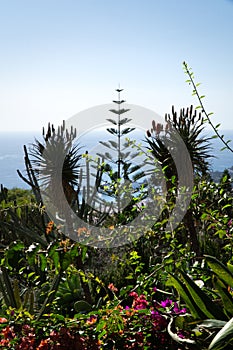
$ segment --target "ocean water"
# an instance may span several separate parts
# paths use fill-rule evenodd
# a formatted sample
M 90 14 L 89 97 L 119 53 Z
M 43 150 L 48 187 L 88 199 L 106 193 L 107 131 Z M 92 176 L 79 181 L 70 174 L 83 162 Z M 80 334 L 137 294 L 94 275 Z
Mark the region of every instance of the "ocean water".
M 35 142 L 35 138 L 41 139 L 41 134 L 30 132 L 0 132 L 0 184 L 10 189 L 14 187 L 24 188 L 26 189 L 30 187 L 21 179 L 17 173 L 18 168 L 25 176 L 24 155 L 23 146 L 26 145 L 28 149 L 31 143 Z M 212 152 L 210 152 L 216 156 L 211 161 L 211 166 L 213 171 L 217 170 L 222 171 L 233 166 L 233 153 L 227 150 L 221 152 L 222 145 L 219 139 L 212 139 Z M 102 151 L 100 150 L 98 141 L 112 140 L 115 138 L 105 130 L 95 130 L 81 137 L 78 141 L 84 154 L 86 150 L 94 150 L 94 152 Z M 140 142 L 145 138 L 142 132 L 135 132 L 130 135 L 132 139 L 136 139 Z M 225 135 L 226 140 L 230 139 L 233 140 L 233 130 L 227 130 L 220 132 Z M 233 141 L 229 144 L 233 149 Z

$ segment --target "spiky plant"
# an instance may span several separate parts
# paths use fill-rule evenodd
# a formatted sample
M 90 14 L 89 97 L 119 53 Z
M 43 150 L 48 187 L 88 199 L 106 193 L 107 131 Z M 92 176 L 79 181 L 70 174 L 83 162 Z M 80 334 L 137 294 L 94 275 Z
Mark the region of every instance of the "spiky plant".
M 31 164 L 37 177 L 39 184 L 45 188 L 50 188 L 50 192 L 56 193 L 57 189 L 61 183 L 67 200 L 70 205 L 75 198 L 77 188 L 79 183 L 80 167 L 80 162 L 82 155 L 77 144 L 72 144 L 76 136 L 76 130 L 71 129 L 69 133 L 65 126 L 65 121 L 63 125 L 56 131 L 53 125 L 52 126 L 48 125 L 48 129 L 46 133 L 43 128 L 43 135 L 44 143 L 37 140 L 31 146 L 29 154 L 31 160 Z
M 210 153 L 210 138 L 203 135 L 204 127 L 204 121 L 200 113 L 192 107 L 180 110 L 179 116 L 172 106 L 172 114 L 165 114 L 166 127 L 153 121 L 151 130 L 147 132 L 147 136 L 146 141 L 153 157 L 160 163 L 165 178 L 166 186 L 168 193 L 167 198 L 171 203 L 175 203 L 180 181 L 176 162 L 178 158 L 180 169 L 180 174 L 183 178 L 193 176 L 200 178 L 207 177 L 209 169 L 208 159 L 213 156 Z M 184 222 L 194 251 L 199 255 L 200 251 L 198 239 L 198 234 L 195 227 L 192 212 L 190 208 L 188 208 L 184 217 Z M 190 157 L 191 163 L 191 168 L 189 165 L 188 156 Z M 184 149 L 184 145 L 188 152 Z M 176 160 L 173 156 L 176 155 Z M 190 187 L 188 190 L 192 190 Z
M 172 175 L 176 175 L 175 165 L 170 153 L 166 146 L 164 144 L 164 138 L 166 138 L 168 144 L 175 150 L 178 143 L 177 137 L 182 139 L 188 151 L 191 161 L 194 174 L 205 176 L 209 170 L 209 165 L 208 161 L 210 157 L 214 157 L 210 153 L 211 148 L 210 143 L 211 138 L 206 136 L 202 135 L 205 127 L 202 115 L 191 107 L 186 109 L 184 108 L 180 110 L 180 114 L 178 115 L 173 106 L 172 109 L 172 114 L 165 114 L 166 127 L 160 124 L 156 124 L 154 120 L 152 123 L 152 128 L 150 132 L 148 129 L 147 136 L 148 136 L 146 140 L 154 156 L 163 166 L 168 168 L 167 171 L 168 178 Z

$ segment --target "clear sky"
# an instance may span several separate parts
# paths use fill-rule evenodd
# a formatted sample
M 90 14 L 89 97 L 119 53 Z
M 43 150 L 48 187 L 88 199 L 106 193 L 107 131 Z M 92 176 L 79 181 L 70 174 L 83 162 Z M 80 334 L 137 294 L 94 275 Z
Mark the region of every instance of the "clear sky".
M 204 102 L 209 112 L 214 112 L 213 121 L 222 125 L 222 129 L 233 129 L 233 1 L 228 0 L 52 0 L 0 0 L 0 131 L 40 131 L 50 121 L 57 125 L 83 109 L 110 102 L 116 97 L 114 89 L 120 84 L 125 89 L 123 97 L 131 104 L 136 104 L 152 109 L 162 115 L 170 111 L 173 103 L 177 109 L 198 103 L 187 83 L 182 67 L 184 59 L 194 69 L 196 80 L 202 82 L 200 89 L 201 93 L 206 95 Z

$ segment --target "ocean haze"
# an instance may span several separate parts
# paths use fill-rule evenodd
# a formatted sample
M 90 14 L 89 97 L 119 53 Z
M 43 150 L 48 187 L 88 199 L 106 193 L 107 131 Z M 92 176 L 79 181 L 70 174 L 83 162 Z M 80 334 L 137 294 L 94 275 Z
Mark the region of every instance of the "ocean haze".
M 0 132 L 0 184 L 8 188 L 18 187 L 26 189 L 30 187 L 17 175 L 17 168 L 25 175 L 24 154 L 23 145 L 26 145 L 28 149 L 37 137 L 41 140 L 41 134 L 30 132 Z M 228 150 L 222 151 L 220 149 L 224 146 L 219 139 L 213 139 L 212 144 L 213 148 L 211 152 L 217 158 L 212 158 L 210 162 L 213 171 L 222 171 L 233 166 L 233 153 Z M 103 130 L 94 130 L 85 134 L 79 139 L 76 141 L 80 144 L 82 152 L 93 150 L 95 153 L 99 145 L 98 141 L 113 140 L 113 135 L 110 135 L 107 131 L 102 129 Z M 138 132 L 135 132 L 129 135 L 131 138 L 143 143 L 144 134 L 142 130 Z M 224 130 L 220 132 L 225 136 L 226 141 L 227 139 L 233 140 L 233 130 Z M 229 144 L 233 149 L 233 141 Z

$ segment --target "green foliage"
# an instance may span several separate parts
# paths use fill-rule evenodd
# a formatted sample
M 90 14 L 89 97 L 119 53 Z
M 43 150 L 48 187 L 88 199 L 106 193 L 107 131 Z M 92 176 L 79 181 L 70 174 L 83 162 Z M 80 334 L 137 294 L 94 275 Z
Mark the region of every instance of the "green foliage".
M 114 139 L 101 143 L 109 150 L 94 163 L 87 152 L 82 155 L 84 166 L 80 166 L 81 156 L 77 147 L 73 146 L 75 130 L 65 131 L 65 125 L 55 130 L 52 125 L 44 136 L 44 143 L 36 142 L 29 153 L 25 146 L 25 162 L 27 177 L 20 175 L 32 188 L 32 192 L 18 189 L 7 190 L 1 186 L 0 199 L 0 315 L 0 346 L 7 348 L 28 348 L 35 349 L 56 346 L 73 349 L 133 349 L 135 343 L 138 349 L 205 349 L 214 350 L 232 347 L 233 287 L 233 194 L 230 173 L 226 170 L 218 184 L 210 178 L 208 163 L 210 140 L 203 136 L 205 121 L 193 108 L 181 109 L 179 117 L 173 108 L 171 115 L 166 115 L 167 127 L 152 121 L 152 130 L 148 133 L 147 144 L 150 149 L 149 155 L 141 151 L 140 147 L 132 153 L 127 145 L 136 145 L 129 140 L 124 144 L 118 141 L 133 130 L 126 125 L 131 120 L 120 116 L 128 111 L 120 106 L 123 102 L 120 98 L 117 102 L 119 109 L 111 110 L 118 119 L 108 119 L 113 127 L 107 129 Z M 161 212 L 151 228 L 140 233 L 140 238 L 122 247 L 101 249 L 74 242 L 66 237 L 62 227 L 47 216 L 39 188 L 38 167 L 44 168 L 44 187 L 52 185 L 55 195 L 57 177 L 51 179 L 52 170 L 59 160 L 49 157 L 49 150 L 57 151 L 68 152 L 63 169 L 63 189 L 68 202 L 75 213 L 85 222 L 93 225 L 113 228 L 117 225 L 127 225 L 138 215 L 138 203 L 142 201 L 148 189 L 143 185 L 132 191 L 131 184 L 143 180 L 141 169 L 131 164 L 130 159 L 139 155 L 147 162 L 149 156 L 153 156 L 151 190 L 154 196 L 154 202 L 161 204 Z M 166 231 L 166 225 L 176 204 L 177 194 L 182 194 L 174 161 L 163 143 L 163 137 L 168 137 L 171 147 L 177 147 L 169 132 L 169 124 L 177 131 L 189 150 L 195 176 L 190 205 L 183 219 L 174 230 Z M 129 205 L 113 214 L 105 201 L 96 201 L 98 190 L 104 194 L 125 196 Z M 165 176 L 167 190 L 166 201 L 159 202 L 157 190 L 159 176 Z M 87 240 L 89 232 L 86 227 L 78 227 L 75 232 L 82 243 L 94 243 Z M 129 179 L 130 187 L 122 185 L 125 179 Z M 162 172 L 158 170 L 156 158 L 161 165 Z M 58 213 L 65 216 L 61 206 Z M 193 85 L 193 73 L 189 82 Z M 102 184 L 107 178 L 109 183 Z

